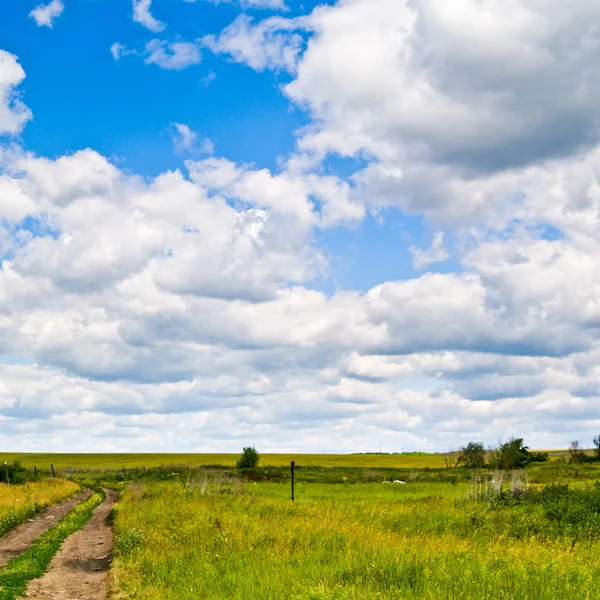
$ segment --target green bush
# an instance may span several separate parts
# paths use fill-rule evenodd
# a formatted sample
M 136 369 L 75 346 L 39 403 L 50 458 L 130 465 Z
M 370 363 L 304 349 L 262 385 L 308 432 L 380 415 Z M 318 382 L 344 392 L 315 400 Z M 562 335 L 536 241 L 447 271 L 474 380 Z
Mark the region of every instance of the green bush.
M 21 484 L 27 482 L 28 478 L 26 469 L 22 467 L 19 461 L 14 461 L 11 463 L 0 463 L 0 483 Z
M 485 466 L 486 452 L 483 442 L 469 442 L 466 446 L 461 449 L 462 457 L 465 467 L 470 468 L 482 468 Z
M 259 453 L 257 451 L 254 447 L 245 447 L 240 457 L 237 462 L 237 468 L 242 469 L 252 469 L 257 467 L 260 459 Z

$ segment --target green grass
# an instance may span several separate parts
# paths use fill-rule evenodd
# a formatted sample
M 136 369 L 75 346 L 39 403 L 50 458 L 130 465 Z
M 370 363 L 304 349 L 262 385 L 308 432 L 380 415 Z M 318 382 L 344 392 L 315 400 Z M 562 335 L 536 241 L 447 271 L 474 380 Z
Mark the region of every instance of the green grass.
M 24 522 L 45 508 L 51 505 L 66 499 L 75 494 L 81 488 L 73 482 L 60 479 L 45 479 L 20 485 L 8 485 L 0 482 L 0 535 L 4 535 L 10 529 Z
M 91 518 L 93 509 L 104 500 L 104 492 L 97 491 L 69 512 L 53 527 L 46 532 L 35 541 L 30 549 L 12 560 L 0 572 L 0 600 L 14 600 L 22 595 L 25 591 L 29 581 L 41 577 L 62 543 L 68 536 L 77 531 Z
M 298 481 L 296 503 L 289 500 L 289 483 L 276 482 L 244 482 L 224 474 L 213 473 L 183 482 L 133 481 L 117 506 L 113 592 L 118 600 L 193 600 L 197 598 L 239 600 L 336 600 L 425 598 L 438 600 L 466 598 L 579 599 L 600 597 L 600 493 L 584 484 L 580 502 L 577 490 L 556 497 L 572 510 L 552 511 L 556 498 L 532 492 L 523 501 L 501 496 L 489 501 L 472 498 L 473 485 L 464 483 L 412 483 L 404 485 L 373 483 L 320 484 Z
M 75 470 L 94 469 L 149 468 L 171 465 L 204 466 L 214 465 L 233 467 L 241 454 L 67 454 L 5 453 L 0 455 L 0 460 L 20 461 L 22 465 L 31 469 L 35 466 L 47 473 L 52 463 L 56 469 L 65 470 L 71 467 Z M 387 455 L 383 454 L 270 454 L 262 453 L 260 462 L 261 466 L 289 466 L 291 460 L 295 460 L 298 466 L 382 468 L 442 468 L 444 464 L 443 455 L 438 454 L 411 453 Z

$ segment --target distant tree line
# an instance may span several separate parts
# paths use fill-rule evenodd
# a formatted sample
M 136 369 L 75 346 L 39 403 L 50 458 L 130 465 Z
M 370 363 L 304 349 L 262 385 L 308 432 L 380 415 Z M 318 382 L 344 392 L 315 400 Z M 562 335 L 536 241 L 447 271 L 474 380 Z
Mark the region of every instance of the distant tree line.
M 532 452 L 524 443 L 523 438 L 513 438 L 495 447 L 486 449 L 483 442 L 473 441 L 462 447 L 458 452 L 446 457 L 446 467 L 454 466 L 455 467 L 462 466 L 473 469 L 482 468 L 492 468 L 504 470 L 509 470 L 521 468 L 531 463 L 548 461 L 549 457 L 548 452 Z
M 581 446 L 579 440 L 572 441 L 569 448 L 569 461 L 575 464 L 579 464 L 595 462 L 600 462 L 600 435 L 593 437 L 593 443 L 594 447 L 591 454 L 587 453 Z
M 478 441 L 473 441 L 464 446 L 457 452 L 450 452 L 445 455 L 446 468 L 462 466 L 470 469 L 491 468 L 506 470 L 521 468 L 531 463 L 548 461 L 549 457 L 548 452 L 532 452 L 524 443 L 523 438 L 512 438 L 507 441 L 486 449 L 483 443 Z M 577 464 L 600 462 L 600 434 L 593 438 L 593 448 L 591 452 L 584 449 L 578 440 L 572 441 L 568 450 L 568 459 L 570 463 Z

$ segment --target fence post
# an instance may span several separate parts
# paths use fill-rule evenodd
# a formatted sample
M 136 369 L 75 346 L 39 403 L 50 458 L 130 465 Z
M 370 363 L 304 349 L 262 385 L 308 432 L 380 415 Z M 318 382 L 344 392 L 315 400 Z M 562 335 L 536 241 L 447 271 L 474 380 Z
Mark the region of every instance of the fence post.
M 6 480 L 7 484 L 10 484 L 8 468 L 7 462 L 5 459 L 4 463 L 6 476 Z
M 294 501 L 294 472 L 295 462 L 293 459 L 291 462 L 291 500 Z
M 57 477 L 56 476 L 55 470 L 53 464 L 51 464 L 51 468 L 53 476 L 53 477 Z
M 34 466 L 34 480 L 37 480 L 37 466 Z

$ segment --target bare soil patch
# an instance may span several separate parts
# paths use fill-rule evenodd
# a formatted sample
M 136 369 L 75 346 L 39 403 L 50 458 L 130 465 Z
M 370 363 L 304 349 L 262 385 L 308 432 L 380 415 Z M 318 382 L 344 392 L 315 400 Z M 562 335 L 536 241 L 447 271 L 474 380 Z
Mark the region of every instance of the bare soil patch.
M 27 600 L 105 600 L 107 593 L 107 583 L 113 547 L 113 534 L 109 516 L 119 495 L 111 490 L 104 490 L 106 495 L 104 502 L 94 510 L 93 517 L 81 530 L 68 537 L 59 551 L 51 562 L 47 572 L 40 578 L 29 583 L 26 594 Z
M 36 539 L 57 523 L 62 517 L 79 503 L 91 495 L 91 491 L 86 489 L 67 501 L 54 505 L 46 509 L 34 518 L 16 527 L 0 538 L 0 567 L 5 566 L 8 561 L 29 549 L 34 540 Z

